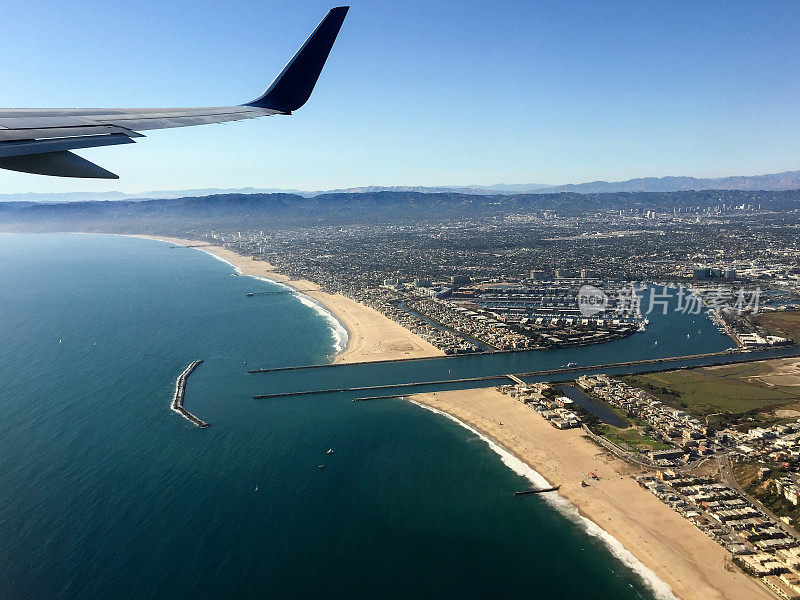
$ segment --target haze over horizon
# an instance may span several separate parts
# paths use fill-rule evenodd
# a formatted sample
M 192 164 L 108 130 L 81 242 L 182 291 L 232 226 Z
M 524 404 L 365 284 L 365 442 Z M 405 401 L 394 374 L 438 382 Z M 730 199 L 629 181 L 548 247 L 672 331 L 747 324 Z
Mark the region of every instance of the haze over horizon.
M 665 176 L 719 177 L 793 170 L 800 164 L 800 110 L 795 99 L 800 80 L 799 4 L 786 1 L 762 6 L 744 2 L 672 3 L 659 6 L 635 3 L 509 4 L 493 10 L 474 1 L 458 4 L 412 2 L 399 5 L 383 1 L 354 4 L 311 101 L 294 115 L 214 127 L 151 132 L 135 146 L 80 151 L 122 177 L 114 184 L 0 172 L 1 193 L 149 190 L 260 187 L 318 190 L 347 188 L 359 183 L 389 186 L 493 185 L 498 182 L 575 183 Z M 284 1 L 238 3 L 235 8 L 201 0 L 189 15 L 180 7 L 145 2 L 115 8 L 96 1 L 69 6 L 49 0 L 32 5 L 13 0 L 4 6 L 10 27 L 0 41 L 3 63 L 0 106 L 209 106 L 244 102 L 260 94 L 333 3 L 316 0 L 300 5 Z M 121 41 L 116 23 L 135 33 L 137 52 Z
M 782 191 L 800 189 L 800 170 L 756 175 L 735 175 L 719 178 L 698 178 L 679 176 L 668 176 L 653 178 L 640 178 L 616 182 L 598 181 L 565 184 L 556 186 L 534 183 L 524 184 L 460 185 L 418 186 L 413 185 L 393 186 L 371 185 L 321 190 L 286 188 L 252 187 L 193 188 L 162 190 L 144 190 L 126 193 L 114 190 L 97 191 L 0 193 L 0 202 L 28 201 L 35 202 L 61 202 L 148 199 L 163 199 L 221 194 L 259 194 L 286 193 L 309 197 L 323 194 L 389 191 L 404 191 L 430 193 L 455 192 L 486 195 L 573 192 L 585 194 L 628 192 L 669 192 L 710 190 L 771 191 Z

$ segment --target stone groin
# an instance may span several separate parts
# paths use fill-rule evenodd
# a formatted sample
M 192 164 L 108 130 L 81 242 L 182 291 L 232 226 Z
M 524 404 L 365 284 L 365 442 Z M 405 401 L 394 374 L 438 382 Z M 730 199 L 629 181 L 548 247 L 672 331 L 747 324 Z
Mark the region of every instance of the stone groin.
M 171 405 L 171 409 L 197 426 L 201 428 L 205 428 L 211 425 L 204 421 L 187 410 L 183 407 L 185 392 L 186 382 L 189 376 L 204 360 L 195 360 L 180 374 L 176 381 L 175 392 Z

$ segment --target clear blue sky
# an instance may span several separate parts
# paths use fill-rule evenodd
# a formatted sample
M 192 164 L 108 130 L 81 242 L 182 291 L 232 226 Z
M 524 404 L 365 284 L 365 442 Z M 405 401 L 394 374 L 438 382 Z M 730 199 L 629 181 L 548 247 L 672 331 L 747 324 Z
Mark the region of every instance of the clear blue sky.
M 121 176 L 119 182 L 73 180 L 0 172 L 0 192 L 125 191 L 206 187 L 286 187 L 314 189 L 368 185 L 425 185 L 513 183 L 561 183 L 669 175 L 717 176 L 800 170 L 800 1 L 591 2 L 383 0 L 354 3 L 310 102 L 294 115 L 230 124 L 149 132 L 137 145 L 80 152 Z M 329 0 L 276 1 L 112 2 L 93 0 L 4 0 L 0 41 L 0 107 L 88 107 L 209 106 L 241 103 L 259 95 L 334 2 Z

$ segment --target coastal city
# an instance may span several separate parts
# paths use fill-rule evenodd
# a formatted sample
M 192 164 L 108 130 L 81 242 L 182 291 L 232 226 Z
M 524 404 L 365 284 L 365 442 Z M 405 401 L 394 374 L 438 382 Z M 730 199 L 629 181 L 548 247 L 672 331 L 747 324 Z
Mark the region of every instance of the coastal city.
M 588 439 L 637 469 L 632 477 L 643 487 L 730 553 L 732 564 L 759 580 L 782 599 L 793 600 L 800 597 L 800 420 L 800 411 L 784 409 L 753 424 L 752 416 L 727 414 L 712 419 L 675 406 L 679 394 L 667 388 L 644 384 L 672 401 L 665 404 L 652 392 L 608 375 L 579 376 L 569 385 L 545 383 L 503 385 L 496 389 L 531 408 L 556 429 L 582 428 Z M 793 379 L 800 365 L 796 359 L 788 359 Z M 597 476 L 588 472 L 582 486 L 587 487 Z M 793 381 L 783 381 L 782 385 L 799 385 Z
M 4 1 L 0 138 L 0 599 L 83 600 L 87 598 L 413 600 L 800 600 L 800 65 L 800 1 L 708 2 L 363 2 L 347 6 L 267 0 L 195 3 Z
M 450 354 L 558 348 L 601 343 L 625 337 L 647 327 L 649 311 L 666 309 L 666 297 L 674 297 L 675 309 L 692 314 L 705 314 L 740 347 L 754 349 L 782 344 L 786 341 L 759 326 L 757 313 L 800 308 L 800 247 L 794 233 L 800 222 L 800 213 L 761 209 L 756 196 L 745 205 L 709 204 L 704 208 L 602 210 L 576 216 L 547 210 L 525 215 L 513 213 L 476 222 L 466 218 L 411 222 L 387 226 L 360 222 L 346 226 L 310 226 L 251 231 L 193 230 L 184 234 L 268 263 L 292 278 L 312 281 L 325 291 L 342 294 L 371 307 Z M 581 291 L 590 288 L 602 294 L 602 305 L 581 306 Z
M 620 472 L 726 552 L 726 568 L 749 575 L 778 599 L 800 599 L 800 402 L 795 359 L 748 363 L 748 353 L 787 351 L 791 356 L 800 339 L 800 252 L 794 232 L 800 223 L 797 212 L 762 210 L 758 204 L 722 205 L 700 209 L 630 209 L 561 216 L 550 211 L 529 215 L 514 214 L 481 222 L 464 219 L 385 225 L 316 226 L 252 231 L 206 230 L 183 233 L 202 244 L 265 265 L 266 273 L 286 274 L 282 282 L 300 288 L 310 282 L 328 295 L 340 295 L 371 309 L 447 355 L 540 351 L 604 344 L 646 332 L 652 319 L 671 311 L 708 320 L 708 330 L 727 338 L 730 361 L 719 366 L 673 371 L 629 371 L 631 375 L 586 374 L 569 381 L 528 382 L 515 375 L 495 390 L 521 403 L 558 432 L 577 431 L 600 451 L 628 466 Z M 585 493 L 602 484 L 601 476 L 586 470 L 578 483 Z M 418 400 L 458 414 L 434 394 Z M 290 392 L 254 396 L 267 399 L 295 395 Z M 559 483 L 534 493 L 567 489 Z M 567 372 L 574 362 L 555 370 Z M 358 400 L 394 397 L 376 395 Z

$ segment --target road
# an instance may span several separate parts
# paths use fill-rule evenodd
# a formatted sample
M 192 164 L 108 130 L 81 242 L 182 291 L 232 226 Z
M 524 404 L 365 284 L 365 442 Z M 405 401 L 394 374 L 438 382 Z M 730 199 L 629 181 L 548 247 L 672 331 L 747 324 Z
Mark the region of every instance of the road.
M 800 534 L 784 522 L 757 499 L 749 494 L 739 486 L 735 479 L 730 462 L 727 456 L 723 456 L 719 458 L 720 470 L 720 476 L 723 482 L 731 488 L 738 492 L 752 503 L 756 507 L 769 517 L 788 535 L 795 538 L 800 542 Z

